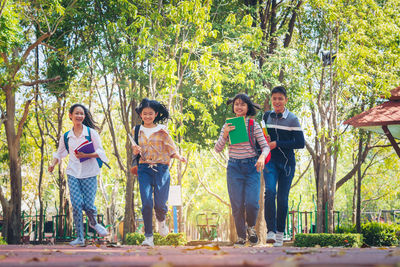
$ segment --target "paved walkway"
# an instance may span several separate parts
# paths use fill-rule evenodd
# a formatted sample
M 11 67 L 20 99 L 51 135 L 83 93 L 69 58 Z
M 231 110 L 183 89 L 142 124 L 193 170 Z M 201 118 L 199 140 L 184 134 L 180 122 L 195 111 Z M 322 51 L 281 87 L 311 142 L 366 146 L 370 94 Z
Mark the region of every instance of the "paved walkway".
M 89 245 L 85 247 L 73 247 L 66 245 L 8 245 L 0 247 L 0 266 L 72 266 L 76 267 L 87 266 L 151 266 L 158 267 L 181 266 L 270 266 L 275 267 L 279 266 L 286 267 L 327 266 L 390 267 L 400 267 L 400 248 L 303 248 L 287 247 L 277 248 L 264 246 L 248 247 L 222 247 L 206 245 L 194 247 L 161 247 L 149 248 L 138 246 L 123 246 Z

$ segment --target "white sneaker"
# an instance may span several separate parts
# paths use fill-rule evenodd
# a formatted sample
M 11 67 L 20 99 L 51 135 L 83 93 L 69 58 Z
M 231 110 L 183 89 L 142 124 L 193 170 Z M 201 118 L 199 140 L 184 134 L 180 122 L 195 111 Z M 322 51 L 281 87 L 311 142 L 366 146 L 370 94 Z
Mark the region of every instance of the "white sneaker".
M 266 243 L 275 243 L 276 241 L 276 236 L 275 232 L 271 231 L 270 230 L 267 234 Z
M 142 243 L 141 245 L 143 246 L 147 246 L 154 247 L 154 245 L 153 236 L 149 237 L 145 237 L 145 239 Z
M 166 226 L 166 222 L 165 220 L 161 221 L 158 221 L 157 219 L 158 227 L 158 231 L 160 235 L 164 237 L 169 234 L 169 229 L 167 225 Z
M 100 224 L 98 223 L 93 227 L 92 225 L 91 227 L 96 230 L 97 234 L 100 236 L 104 237 L 109 235 L 108 231 L 104 228 L 106 227 L 104 227 Z
M 276 242 L 272 245 L 275 247 L 279 247 L 283 246 L 283 237 L 284 233 L 282 232 L 277 232 L 276 235 Z
M 78 238 L 74 240 L 69 243 L 71 246 L 85 246 L 85 241 L 83 239 L 79 238 Z

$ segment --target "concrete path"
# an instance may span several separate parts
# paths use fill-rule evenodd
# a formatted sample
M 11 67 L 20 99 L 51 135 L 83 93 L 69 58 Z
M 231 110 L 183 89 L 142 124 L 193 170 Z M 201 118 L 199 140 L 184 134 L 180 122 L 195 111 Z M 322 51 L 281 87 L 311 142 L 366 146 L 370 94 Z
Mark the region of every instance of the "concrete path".
M 103 267 L 108 266 L 149 266 L 158 267 L 181 266 L 257 266 L 288 267 L 323 266 L 390 267 L 400 267 L 400 248 L 303 248 L 287 247 L 277 248 L 265 246 L 245 247 L 221 247 L 209 245 L 186 247 L 159 247 L 149 248 L 138 246 L 123 246 L 89 245 L 85 247 L 73 247 L 66 245 L 6 245 L 0 247 L 0 266 L 72 266 L 76 267 L 87 266 Z

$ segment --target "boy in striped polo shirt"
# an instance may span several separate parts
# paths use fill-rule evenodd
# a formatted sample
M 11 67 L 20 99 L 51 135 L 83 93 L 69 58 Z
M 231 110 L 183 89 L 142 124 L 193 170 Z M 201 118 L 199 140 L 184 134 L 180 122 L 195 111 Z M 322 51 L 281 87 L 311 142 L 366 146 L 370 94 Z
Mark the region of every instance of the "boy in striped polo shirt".
M 271 151 L 271 159 L 264 168 L 265 192 L 265 218 L 267 225 L 267 243 L 273 243 L 274 246 L 283 246 L 283 236 L 285 228 L 285 224 L 288 208 L 288 200 L 290 188 L 295 171 L 295 158 L 294 149 L 304 148 L 305 142 L 303 132 L 298 119 L 293 113 L 288 111 L 285 107 L 288 100 L 285 88 L 281 86 L 277 86 L 271 92 L 271 102 L 273 107 L 273 111 L 268 111 L 264 114 L 263 119 L 266 125 L 269 136 L 267 137 Z M 274 203 L 277 198 L 277 205 Z M 278 183 L 278 192 L 276 189 Z

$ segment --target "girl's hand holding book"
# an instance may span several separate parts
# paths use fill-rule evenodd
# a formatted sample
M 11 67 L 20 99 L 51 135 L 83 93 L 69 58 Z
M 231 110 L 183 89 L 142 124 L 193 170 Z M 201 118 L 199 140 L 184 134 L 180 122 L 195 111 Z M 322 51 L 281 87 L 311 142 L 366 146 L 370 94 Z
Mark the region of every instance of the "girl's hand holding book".
M 229 132 L 235 129 L 235 126 L 232 125 L 232 123 L 227 123 L 224 129 L 223 137 L 226 139 L 228 138 L 229 134 Z
M 90 153 L 76 152 L 75 155 L 78 159 L 85 158 L 91 158 L 95 156 L 93 154 L 95 153 Z

